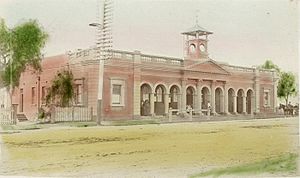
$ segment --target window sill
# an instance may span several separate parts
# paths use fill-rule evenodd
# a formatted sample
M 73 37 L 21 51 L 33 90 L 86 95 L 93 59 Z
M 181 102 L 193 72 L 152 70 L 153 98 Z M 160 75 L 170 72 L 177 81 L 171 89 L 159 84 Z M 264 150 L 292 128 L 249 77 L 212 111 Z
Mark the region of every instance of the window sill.
M 79 103 L 80 104 L 76 104 L 73 106 L 85 106 L 83 104 Z
M 126 105 L 122 104 L 111 104 L 111 107 L 124 107 Z

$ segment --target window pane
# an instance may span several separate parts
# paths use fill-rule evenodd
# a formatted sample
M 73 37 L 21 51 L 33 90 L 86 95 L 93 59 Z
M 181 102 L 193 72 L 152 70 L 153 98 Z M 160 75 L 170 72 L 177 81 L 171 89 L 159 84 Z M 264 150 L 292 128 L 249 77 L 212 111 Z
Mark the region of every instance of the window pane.
M 112 103 L 115 104 L 121 104 L 121 99 L 120 101 L 121 97 L 120 95 L 113 94 L 112 97 Z
M 83 85 L 80 84 L 76 85 L 76 88 L 75 93 L 76 91 L 75 96 L 75 100 L 76 104 L 78 104 L 82 103 L 82 86 Z
M 42 104 L 45 104 L 46 97 L 45 99 L 46 95 L 45 86 L 43 86 L 42 89 L 42 96 L 41 101 L 42 99 Z
M 268 102 L 270 102 L 269 98 L 270 100 L 269 96 L 269 92 L 267 91 L 265 92 L 264 93 L 264 105 L 267 106 L 271 103 Z
M 113 95 L 115 94 L 116 95 L 121 95 L 121 85 L 114 84 L 113 87 L 113 93 L 112 91 Z
M 35 99 L 36 101 L 35 97 L 36 93 L 35 92 L 35 87 L 32 87 L 32 104 L 35 104 Z

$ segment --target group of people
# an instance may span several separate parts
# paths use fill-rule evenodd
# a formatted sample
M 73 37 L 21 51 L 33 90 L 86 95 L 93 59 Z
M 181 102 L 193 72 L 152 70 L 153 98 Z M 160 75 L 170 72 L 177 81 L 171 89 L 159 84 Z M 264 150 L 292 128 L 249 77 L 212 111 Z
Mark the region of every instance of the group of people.
M 299 113 L 299 106 L 298 102 L 294 107 L 291 103 L 290 101 L 289 104 L 286 105 L 282 104 L 279 105 L 279 113 L 282 113 L 286 115 L 298 115 Z
M 150 115 L 150 102 L 147 98 L 145 101 L 141 101 L 141 114 L 142 116 L 146 116 Z

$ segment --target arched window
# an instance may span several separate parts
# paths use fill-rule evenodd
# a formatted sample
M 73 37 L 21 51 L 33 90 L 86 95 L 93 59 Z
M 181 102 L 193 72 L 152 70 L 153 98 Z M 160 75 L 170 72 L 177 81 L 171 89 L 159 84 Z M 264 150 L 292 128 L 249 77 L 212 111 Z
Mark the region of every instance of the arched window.
M 192 53 L 194 53 L 196 50 L 196 45 L 195 44 L 191 44 L 189 47 L 189 51 Z
M 142 101 L 146 101 L 146 100 L 150 101 L 150 96 L 149 95 L 151 92 L 151 90 L 149 86 L 147 85 L 143 85 L 142 88 Z
M 171 91 L 171 102 L 178 102 L 178 91 L 176 87 L 173 87 Z
M 163 102 L 163 90 L 160 85 L 156 90 L 156 102 Z
M 201 52 L 205 52 L 206 49 L 203 43 L 202 45 L 201 43 L 200 47 L 199 47 Z

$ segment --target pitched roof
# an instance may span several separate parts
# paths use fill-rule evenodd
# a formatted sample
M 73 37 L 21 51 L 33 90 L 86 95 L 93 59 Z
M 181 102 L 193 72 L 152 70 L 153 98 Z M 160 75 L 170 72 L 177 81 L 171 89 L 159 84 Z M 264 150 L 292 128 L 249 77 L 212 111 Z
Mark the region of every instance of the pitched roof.
M 215 61 L 209 58 L 209 60 L 205 61 L 200 61 L 191 65 L 185 67 L 185 70 L 189 70 L 202 72 L 211 73 L 215 73 L 219 74 L 230 75 L 230 72 L 220 65 Z
M 197 24 L 195 26 L 189 29 L 185 32 L 181 33 L 183 34 L 195 36 L 197 32 L 198 34 L 199 32 L 199 35 L 213 34 L 213 32 L 211 32 L 202 27 Z

